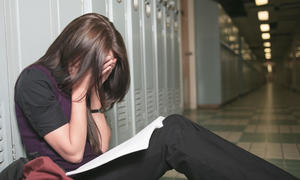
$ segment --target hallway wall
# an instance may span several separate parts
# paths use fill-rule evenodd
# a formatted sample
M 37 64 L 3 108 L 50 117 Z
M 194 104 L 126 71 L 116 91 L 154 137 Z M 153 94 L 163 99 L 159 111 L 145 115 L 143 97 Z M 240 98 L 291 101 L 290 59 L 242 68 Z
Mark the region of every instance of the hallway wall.
M 198 106 L 213 106 L 218 105 L 222 103 L 221 75 L 220 50 L 220 45 L 218 17 L 218 5 L 216 2 L 209 0 L 194 0 L 195 26 L 195 54 L 196 58 L 197 94 L 197 102 Z
M 116 105 L 110 111 L 106 113 L 107 119 L 112 129 L 112 137 L 111 146 L 115 146 L 131 137 L 152 121 L 159 115 L 165 116 L 172 113 L 180 113 L 182 108 L 181 95 L 180 62 L 180 33 L 179 2 L 175 0 L 164 1 L 154 0 L 147 0 L 143 1 L 135 0 L 66 0 L 62 1 L 56 0 L 47 0 L 43 1 L 29 0 L 24 1 L 12 0 L 0 0 L 0 81 L 1 85 L 0 94 L 0 171 L 11 162 L 24 154 L 18 131 L 14 110 L 13 92 L 15 81 L 22 69 L 35 61 L 44 54 L 48 47 L 69 22 L 80 15 L 90 12 L 96 12 L 109 17 L 124 38 L 127 48 L 131 73 L 131 84 L 130 89 L 124 100 Z

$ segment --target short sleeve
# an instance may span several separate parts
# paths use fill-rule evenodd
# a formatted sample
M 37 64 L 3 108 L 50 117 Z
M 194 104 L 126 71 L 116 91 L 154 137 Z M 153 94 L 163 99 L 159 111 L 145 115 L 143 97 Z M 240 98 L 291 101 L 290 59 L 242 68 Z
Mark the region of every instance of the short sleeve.
M 38 69 L 28 68 L 22 72 L 16 85 L 16 93 L 15 100 L 33 128 L 39 135 L 39 136 L 43 137 L 50 132 L 62 126 L 68 122 L 60 104 L 59 103 L 56 96 L 55 97 L 54 89 L 49 78 L 45 73 Z

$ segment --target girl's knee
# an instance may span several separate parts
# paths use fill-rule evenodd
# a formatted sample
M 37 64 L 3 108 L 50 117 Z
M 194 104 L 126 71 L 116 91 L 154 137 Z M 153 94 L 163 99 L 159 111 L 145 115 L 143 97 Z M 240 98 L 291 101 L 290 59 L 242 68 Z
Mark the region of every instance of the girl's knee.
M 171 125 L 178 125 L 182 127 L 187 125 L 188 124 L 190 120 L 186 119 L 184 116 L 177 114 L 173 114 L 168 116 L 167 116 L 164 121 L 164 124 L 168 125 L 166 126 Z

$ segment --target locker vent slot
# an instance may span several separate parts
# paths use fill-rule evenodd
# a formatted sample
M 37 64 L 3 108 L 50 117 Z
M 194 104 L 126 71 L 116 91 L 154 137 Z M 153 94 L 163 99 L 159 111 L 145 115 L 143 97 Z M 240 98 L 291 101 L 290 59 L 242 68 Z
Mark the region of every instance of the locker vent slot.
M 147 109 L 148 117 L 148 121 L 150 120 L 154 120 L 153 119 L 155 115 L 155 108 L 154 95 L 154 91 L 152 89 L 148 89 L 147 92 Z
M 128 123 L 127 122 L 127 114 L 126 101 L 124 100 L 120 102 L 117 105 L 117 122 L 118 128 L 127 128 Z
M 144 126 L 145 122 L 143 114 L 144 112 L 144 108 L 145 110 L 144 106 L 143 99 L 142 95 L 141 90 L 137 89 L 136 91 L 135 89 L 135 106 L 136 110 L 135 108 L 136 125 L 136 129 L 137 131 L 141 130 Z
M 164 95 L 163 90 L 159 90 L 159 115 L 164 115 Z

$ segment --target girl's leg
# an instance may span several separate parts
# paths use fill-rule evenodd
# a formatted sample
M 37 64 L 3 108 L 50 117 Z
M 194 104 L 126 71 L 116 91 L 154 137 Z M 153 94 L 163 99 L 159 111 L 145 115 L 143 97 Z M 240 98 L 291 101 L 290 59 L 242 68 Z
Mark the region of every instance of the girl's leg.
M 151 137 L 149 148 L 147 150 L 127 155 L 86 173 L 82 174 L 83 179 L 89 179 L 112 180 L 120 179 L 141 180 L 156 180 L 166 171 L 170 169 L 174 169 L 186 175 L 191 180 L 239 180 L 246 179 L 251 180 L 258 179 L 269 180 L 273 179 L 282 180 L 295 180 L 297 179 L 284 171 L 256 156 L 223 139 L 195 123 L 179 115 L 170 115 L 163 121 L 164 127 L 154 131 Z

